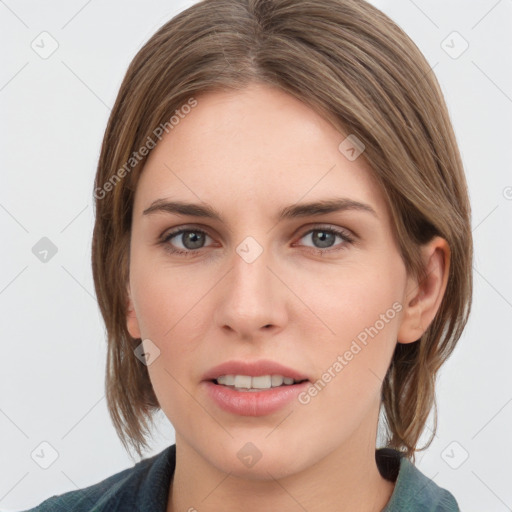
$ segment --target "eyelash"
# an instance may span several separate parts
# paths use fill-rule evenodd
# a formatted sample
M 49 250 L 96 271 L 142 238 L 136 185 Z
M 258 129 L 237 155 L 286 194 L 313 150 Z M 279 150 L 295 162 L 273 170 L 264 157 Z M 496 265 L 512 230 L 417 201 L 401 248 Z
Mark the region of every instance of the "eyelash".
M 177 249 L 171 246 L 169 242 L 175 237 L 181 234 L 189 232 L 198 233 L 209 236 L 207 232 L 198 228 L 181 228 L 165 235 L 163 239 L 160 242 L 169 253 L 187 257 L 194 257 L 195 253 L 199 253 L 205 247 L 194 250 L 187 250 Z M 344 243 L 339 248 L 327 248 L 325 249 L 313 247 L 307 247 L 308 249 L 320 254 L 335 252 L 345 249 L 347 244 L 352 244 L 356 241 L 345 231 L 344 231 L 330 227 L 315 227 L 302 234 L 301 238 L 316 231 L 319 231 L 336 235 L 342 239 Z

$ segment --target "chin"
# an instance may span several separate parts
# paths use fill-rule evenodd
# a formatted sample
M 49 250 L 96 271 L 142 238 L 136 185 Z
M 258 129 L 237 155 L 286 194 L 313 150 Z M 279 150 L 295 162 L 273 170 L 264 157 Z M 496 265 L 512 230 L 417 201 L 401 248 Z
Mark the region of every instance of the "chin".
M 249 480 L 258 480 L 265 481 L 284 478 L 302 471 L 316 462 L 316 458 L 305 450 L 304 445 L 297 449 L 289 445 L 285 441 L 281 440 L 274 444 L 264 440 L 252 442 L 234 439 L 229 442 L 229 447 L 219 445 L 220 450 L 214 453 L 204 453 L 204 457 L 222 472 L 229 473 L 234 477 Z

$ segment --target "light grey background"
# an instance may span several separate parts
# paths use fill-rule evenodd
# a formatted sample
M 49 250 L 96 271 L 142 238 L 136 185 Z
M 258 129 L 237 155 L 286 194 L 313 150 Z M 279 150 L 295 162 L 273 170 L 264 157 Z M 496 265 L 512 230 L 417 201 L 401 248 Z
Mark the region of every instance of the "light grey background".
M 0 365 L 0 511 L 21 510 L 37 504 L 49 496 L 91 485 L 133 464 L 117 438 L 107 412 L 103 388 L 105 355 L 104 329 L 94 295 L 90 261 L 90 250 L 93 220 L 92 195 L 94 175 L 104 129 L 127 66 L 141 46 L 161 25 L 194 1 L 30 1 L 0 0 L 0 41 L 3 51 L 0 69 L 1 151 L 0 225 L 3 245 L 0 273 L 0 308 L 2 316 L 2 355 Z M 512 256 L 512 180 L 510 150 L 512 139 L 512 1 L 374 0 L 374 4 L 393 18 L 415 41 L 434 69 L 446 97 L 466 169 L 472 203 L 475 244 L 474 303 L 471 319 L 455 353 L 442 370 L 438 383 L 439 424 L 435 440 L 427 450 L 417 454 L 417 466 L 438 484 L 452 491 L 464 512 L 512 510 L 511 474 L 512 378 L 511 372 Z M 162 412 L 150 457 L 174 442 L 174 431 Z M 31 249 L 45 236 L 57 247 L 57 254 L 42 263 Z M 43 59 L 39 53 L 51 49 L 52 40 L 42 32 L 46 30 L 59 45 L 52 55 Z M 40 443 L 49 443 L 59 456 L 46 470 L 36 463 L 51 462 L 52 449 Z M 466 40 L 470 47 L 459 56 Z

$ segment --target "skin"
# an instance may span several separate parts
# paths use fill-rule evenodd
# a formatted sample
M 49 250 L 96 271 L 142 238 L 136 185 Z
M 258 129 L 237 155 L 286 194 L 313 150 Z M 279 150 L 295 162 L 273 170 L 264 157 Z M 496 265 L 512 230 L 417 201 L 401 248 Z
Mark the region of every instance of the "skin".
M 417 341 L 434 317 L 445 291 L 450 252 L 444 239 L 436 238 L 421 249 L 428 276 L 421 283 L 407 273 L 394 238 L 389 210 L 363 154 L 351 162 L 337 148 L 346 136 L 313 110 L 285 92 L 254 83 L 243 91 L 210 93 L 197 96 L 198 106 L 156 145 L 146 164 L 135 193 L 130 254 L 128 329 L 133 338 L 150 339 L 161 353 L 147 369 L 158 400 L 176 432 L 177 461 L 169 492 L 168 511 L 321 511 L 380 511 L 393 493 L 394 484 L 381 477 L 374 459 L 382 380 L 390 363 L 395 344 Z M 402 309 L 306 406 L 295 400 L 277 413 L 259 417 L 245 417 L 222 411 L 206 394 L 200 382 L 205 371 L 227 360 L 270 359 L 300 371 L 316 382 L 351 345 L 354 338 L 395 304 L 399 303 Z M 376 214 L 352 210 L 275 222 L 274 217 L 283 206 L 341 196 L 371 205 Z M 222 214 L 226 222 L 160 212 L 147 215 L 142 214 L 157 198 L 210 204 Z M 193 245 L 180 235 L 160 244 L 162 237 L 178 226 L 206 231 L 205 243 Z M 235 251 L 248 235 L 254 238 L 264 251 L 250 264 Z M 250 468 L 241 463 L 236 453 L 249 441 L 263 454 L 260 460 Z M 354 237 L 351 244 L 332 234 L 330 243 L 321 245 L 322 228 L 340 228 Z M 188 257 L 166 251 L 166 245 L 195 253 Z

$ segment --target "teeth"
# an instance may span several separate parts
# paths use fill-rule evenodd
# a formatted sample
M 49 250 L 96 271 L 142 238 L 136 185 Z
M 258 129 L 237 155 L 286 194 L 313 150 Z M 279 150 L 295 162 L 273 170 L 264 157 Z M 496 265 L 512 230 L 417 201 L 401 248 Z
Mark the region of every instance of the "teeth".
M 271 383 L 272 387 L 277 387 L 282 385 L 284 381 L 284 379 L 282 376 L 278 375 L 272 375 L 271 379 Z
M 268 375 L 252 377 L 245 375 L 223 375 L 216 379 L 218 384 L 226 386 L 233 386 L 238 389 L 245 389 L 249 390 L 256 389 L 268 389 L 285 385 L 290 385 L 300 381 L 296 381 L 292 378 L 284 377 L 280 375 Z
M 271 378 L 270 374 L 265 376 L 260 376 L 249 378 L 252 382 L 252 388 L 263 389 L 270 389 L 271 387 Z M 236 388 L 236 383 L 235 386 Z
M 217 379 L 218 384 L 227 385 L 234 385 L 235 381 L 235 376 L 233 375 L 224 375 L 226 376 L 222 376 Z
M 250 376 L 238 375 L 237 374 L 234 378 L 234 385 L 236 388 L 240 388 L 249 389 L 252 387 L 251 384 L 251 380 L 252 380 Z

